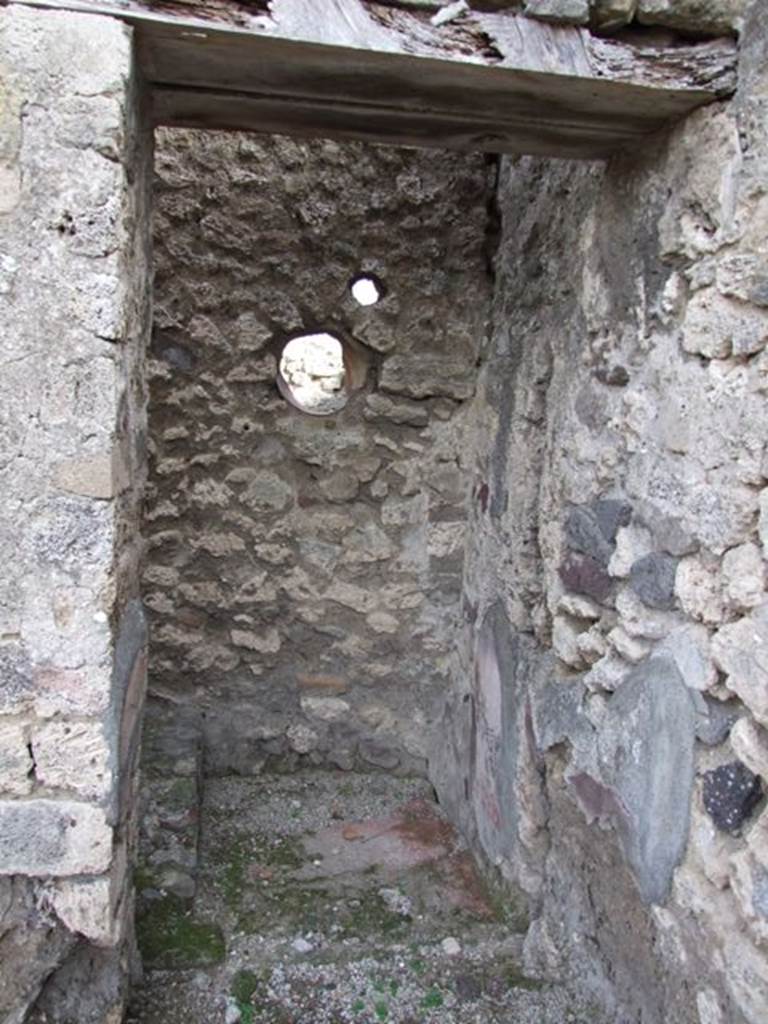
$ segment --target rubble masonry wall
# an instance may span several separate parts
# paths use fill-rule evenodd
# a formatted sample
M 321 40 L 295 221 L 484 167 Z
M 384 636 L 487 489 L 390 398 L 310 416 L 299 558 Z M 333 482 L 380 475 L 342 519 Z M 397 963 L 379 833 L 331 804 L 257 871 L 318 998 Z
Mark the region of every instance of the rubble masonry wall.
M 443 801 L 497 870 L 530 898 L 535 920 L 526 946 L 531 969 L 569 970 L 602 1001 L 635 1019 L 717 1024 L 758 1024 L 768 1004 L 768 866 L 763 788 L 768 778 L 766 531 L 768 504 L 766 432 L 768 172 L 768 33 L 755 4 L 742 37 L 739 93 L 733 101 L 702 109 L 668 134 L 649 141 L 642 154 L 592 166 L 530 159 L 505 160 L 499 197 L 503 225 L 491 340 L 470 421 L 474 431 L 474 493 L 455 684 L 429 769 Z

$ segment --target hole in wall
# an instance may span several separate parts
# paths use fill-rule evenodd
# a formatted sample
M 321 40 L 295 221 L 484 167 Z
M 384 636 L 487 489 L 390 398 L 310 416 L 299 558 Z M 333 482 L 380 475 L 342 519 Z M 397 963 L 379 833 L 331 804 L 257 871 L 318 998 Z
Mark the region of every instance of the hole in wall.
M 446 214 L 436 216 L 431 194 L 407 211 L 420 230 L 401 229 L 401 171 L 420 179 L 436 163 L 433 152 L 355 149 L 255 136 L 162 131 L 156 231 L 156 309 L 169 311 L 155 325 L 156 359 L 150 360 L 151 493 L 143 523 L 149 549 L 143 586 L 152 624 L 140 815 L 136 923 L 147 983 L 136 1000 L 136 1024 L 150 1024 L 155 1000 L 167 997 L 167 969 L 223 958 L 231 937 L 243 931 L 296 936 L 294 952 L 370 934 L 394 928 L 406 943 L 413 918 L 391 862 L 377 862 L 376 841 L 402 849 L 406 873 L 413 841 L 436 843 L 442 859 L 447 833 L 420 749 L 431 727 L 430 708 L 445 678 L 421 651 L 424 636 L 451 636 L 462 568 L 431 552 L 451 547 L 454 524 L 430 526 L 433 474 L 441 508 L 463 509 L 464 477 L 445 472 L 440 453 L 456 427 L 445 426 L 437 399 L 413 404 L 380 386 L 386 358 L 405 359 L 400 381 L 433 372 L 433 348 L 452 358 L 451 344 L 421 322 L 425 303 L 442 330 L 453 298 L 431 293 L 427 282 L 443 271 L 445 235 L 470 220 L 463 188 L 445 188 Z M 292 874 L 307 857 L 302 838 L 308 828 L 324 831 L 350 855 L 343 888 L 328 882 L 328 899 L 317 897 L 337 859 L 320 846 L 307 865 L 318 876 L 299 892 Z M 465 863 L 450 856 L 435 874 L 428 905 L 448 908 L 444 933 L 454 912 L 445 895 L 451 885 L 465 902 Z M 474 211 L 476 252 L 484 232 L 485 202 L 480 189 Z M 352 841 L 377 832 L 392 808 L 393 832 L 371 842 Z M 486 180 L 482 158 L 465 158 L 478 186 Z M 264 228 L 255 237 L 241 227 L 255 209 Z M 210 998 L 232 1001 L 227 977 Z M 467 330 L 476 320 L 459 309 L 451 316 Z M 220 188 L 235 167 L 243 187 Z M 457 156 L 448 154 L 445 176 L 454 181 Z M 385 211 L 370 201 L 373 180 L 385 203 Z M 486 281 L 483 267 L 471 265 L 469 280 Z M 386 284 L 367 270 L 387 263 Z M 393 883 L 385 891 L 393 906 L 379 893 L 384 870 Z M 185 239 L 196 239 L 186 258 L 177 259 Z M 191 182 L 182 198 L 175 182 Z M 253 1007 L 243 996 L 242 1019 Z
M 350 293 L 357 303 L 362 306 L 370 306 L 376 304 L 384 297 L 385 291 L 383 284 L 375 275 L 369 274 L 358 274 L 350 283 Z
M 294 337 L 284 347 L 279 364 L 278 385 L 281 394 L 298 409 L 312 415 L 328 415 L 338 411 L 346 405 L 348 398 L 345 379 L 344 349 L 340 340 L 332 334 L 322 332 Z

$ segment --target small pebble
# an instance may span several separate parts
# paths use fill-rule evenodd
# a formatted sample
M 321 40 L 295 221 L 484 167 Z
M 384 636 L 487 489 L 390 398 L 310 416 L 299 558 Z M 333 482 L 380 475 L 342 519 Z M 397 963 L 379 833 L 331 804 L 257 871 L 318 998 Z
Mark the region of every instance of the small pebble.
M 313 945 L 301 936 L 293 941 L 292 948 L 299 953 L 308 953 L 312 951 Z
M 226 1008 L 225 1015 L 225 1024 L 237 1024 L 241 1019 L 241 1012 L 237 1005 L 233 1002 L 229 1001 Z
M 456 956 L 460 954 L 461 950 L 461 946 L 458 940 L 453 937 L 447 937 L 442 940 L 441 946 L 445 954 L 449 956 Z

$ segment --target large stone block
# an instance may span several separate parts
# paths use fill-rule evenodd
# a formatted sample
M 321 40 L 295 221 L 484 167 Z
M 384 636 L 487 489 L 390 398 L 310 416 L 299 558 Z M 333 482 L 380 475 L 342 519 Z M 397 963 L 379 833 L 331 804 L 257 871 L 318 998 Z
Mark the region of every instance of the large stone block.
M 637 7 L 637 0 L 591 0 L 590 7 L 590 13 L 591 25 L 598 30 L 608 32 L 618 30 L 631 22 L 635 15 Z
M 524 11 L 527 15 L 541 20 L 567 24 L 586 24 L 589 19 L 589 0 L 526 0 Z
M 674 661 L 686 686 L 691 690 L 704 691 L 715 685 L 718 679 L 711 656 L 709 631 L 703 626 L 691 624 L 675 629 L 664 642 L 661 649 L 667 653 Z
M 743 18 L 749 4 L 749 0 L 639 0 L 637 18 L 642 23 L 653 25 L 661 25 L 689 33 L 715 35 L 736 33 L 741 26 Z
M 748 717 L 743 717 L 734 724 L 730 734 L 731 745 L 738 759 L 753 773 L 761 777 L 768 784 L 768 732 Z
M 0 875 L 23 874 L 33 876 L 49 876 L 58 877 L 85 874 L 100 874 L 108 868 L 112 852 L 112 832 L 101 809 L 84 803 L 40 799 L 34 800 L 0 801 Z
M 58 463 L 55 467 L 53 477 L 54 484 L 61 489 L 82 496 L 104 500 L 112 498 L 115 492 L 113 476 L 112 453 L 105 453 L 91 456 L 68 459 Z
M 591 762 L 594 754 L 582 748 L 569 775 L 574 792 L 589 820 L 613 820 L 643 901 L 662 904 L 669 893 L 674 870 L 680 862 L 686 849 L 694 775 L 695 710 L 692 700 L 672 658 L 658 654 L 634 669 L 614 694 L 600 722 L 597 735 L 597 763 Z
M 116 851 L 111 870 L 104 875 L 88 878 L 66 878 L 49 884 L 46 891 L 48 901 L 63 924 L 72 932 L 85 937 L 99 947 L 112 947 L 123 938 L 125 922 L 115 913 L 126 891 L 128 866 L 127 849 L 123 843 Z
M 31 730 L 31 737 L 35 760 L 35 774 L 39 783 L 49 789 L 59 789 L 73 793 L 82 799 L 99 801 L 105 799 L 111 791 L 113 783 L 111 760 L 113 752 L 102 721 L 80 722 L 70 722 L 60 719 L 52 719 Z

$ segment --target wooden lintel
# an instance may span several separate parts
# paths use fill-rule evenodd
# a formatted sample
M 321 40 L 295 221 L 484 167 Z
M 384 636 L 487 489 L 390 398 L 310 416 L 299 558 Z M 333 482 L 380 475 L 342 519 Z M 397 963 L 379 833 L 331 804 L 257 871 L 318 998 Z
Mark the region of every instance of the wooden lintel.
M 652 49 L 596 38 L 584 29 L 545 25 L 514 14 L 468 14 L 458 24 L 435 28 L 425 15 L 358 0 L 165 0 L 161 3 L 117 0 L 15 0 L 30 6 L 81 11 L 117 17 L 133 25 L 140 68 L 152 88 L 155 123 L 211 129 L 245 129 L 412 145 L 600 160 L 623 148 L 641 144 L 643 137 L 730 91 L 735 86 L 735 48 L 732 41 Z

